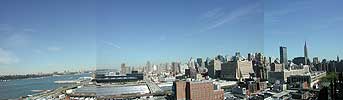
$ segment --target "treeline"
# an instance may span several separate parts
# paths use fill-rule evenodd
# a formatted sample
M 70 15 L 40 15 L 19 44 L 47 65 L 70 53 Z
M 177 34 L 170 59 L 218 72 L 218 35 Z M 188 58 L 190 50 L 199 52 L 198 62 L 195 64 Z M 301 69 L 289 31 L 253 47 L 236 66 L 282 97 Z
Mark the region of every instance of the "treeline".
M 20 79 L 35 78 L 44 77 L 48 76 L 52 76 L 54 74 L 28 74 L 26 75 L 12 75 L 0 76 L 0 80 L 9 80 Z

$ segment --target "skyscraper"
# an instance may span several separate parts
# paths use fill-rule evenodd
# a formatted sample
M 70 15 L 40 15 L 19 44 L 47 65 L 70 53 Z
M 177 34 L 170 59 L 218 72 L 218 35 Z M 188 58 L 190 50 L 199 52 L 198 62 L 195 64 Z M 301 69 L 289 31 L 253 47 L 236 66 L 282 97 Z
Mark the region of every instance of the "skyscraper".
M 202 58 L 197 58 L 197 65 L 200 65 L 197 67 L 203 67 L 203 63 Z
M 248 60 L 251 61 L 252 60 L 252 56 L 251 53 L 248 53 Z
M 337 58 L 337 62 L 341 62 L 338 60 L 340 60 L 338 55 Z
M 208 68 L 211 60 L 209 57 L 207 57 L 204 64 L 205 67 Z
M 284 67 L 285 69 L 287 65 L 288 66 L 287 52 L 287 48 L 286 47 L 282 47 L 281 45 L 280 50 L 280 63 L 284 65 L 282 65 L 284 70 Z
M 126 74 L 127 72 L 127 66 L 126 68 L 125 63 L 122 63 L 121 66 L 121 74 Z
M 195 70 L 195 60 L 191 57 L 189 61 L 188 60 L 188 64 L 189 68 L 194 68 Z
M 304 65 L 308 65 L 308 61 L 307 63 L 308 58 L 307 45 L 305 40 L 304 51 L 304 58 L 305 62 L 304 60 Z
M 152 70 L 153 69 L 151 64 L 150 61 L 147 61 L 146 65 L 145 68 L 146 66 L 146 71 L 144 72 L 151 72 Z
M 172 71 L 175 75 L 176 74 L 180 73 L 180 63 L 178 62 L 172 62 Z
M 320 63 L 320 62 L 318 57 L 314 57 L 313 60 L 313 64 L 315 65 Z

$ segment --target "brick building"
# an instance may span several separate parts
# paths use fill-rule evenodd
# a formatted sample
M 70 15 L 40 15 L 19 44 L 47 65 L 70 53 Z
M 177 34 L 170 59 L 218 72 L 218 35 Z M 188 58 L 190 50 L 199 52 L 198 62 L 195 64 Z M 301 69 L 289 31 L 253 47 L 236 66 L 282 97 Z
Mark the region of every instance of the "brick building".
M 173 90 L 175 94 L 175 98 L 178 100 L 224 100 L 224 92 L 222 89 L 214 90 L 214 86 L 212 82 L 208 81 L 175 81 L 173 85 Z

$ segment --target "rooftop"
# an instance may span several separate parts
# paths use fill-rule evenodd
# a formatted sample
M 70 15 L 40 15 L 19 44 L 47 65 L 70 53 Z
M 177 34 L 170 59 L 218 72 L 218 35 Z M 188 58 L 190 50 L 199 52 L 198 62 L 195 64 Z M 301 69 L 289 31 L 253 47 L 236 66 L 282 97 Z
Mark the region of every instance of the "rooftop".
M 87 86 L 75 89 L 74 94 L 90 94 L 94 93 L 98 96 L 104 96 L 115 95 L 132 94 L 138 93 L 139 94 L 143 94 L 148 93 L 150 92 L 147 86 L 145 85 L 139 85 L 135 86 L 122 86 L 118 87 L 114 86 Z

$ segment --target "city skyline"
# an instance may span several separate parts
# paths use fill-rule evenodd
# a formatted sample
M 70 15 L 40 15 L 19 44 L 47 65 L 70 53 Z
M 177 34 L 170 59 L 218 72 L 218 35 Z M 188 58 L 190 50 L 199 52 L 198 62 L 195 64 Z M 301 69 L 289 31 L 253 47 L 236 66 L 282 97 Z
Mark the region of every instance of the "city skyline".
M 315 56 L 309 58 L 307 54 L 307 44 L 305 41 L 305 44 L 302 53 L 303 51 L 303 55 L 301 56 L 288 57 L 287 54 L 288 56 L 287 50 L 288 48 L 284 46 L 279 46 L 279 48 L 278 52 L 280 52 L 278 56 L 273 58 L 273 57 L 266 55 L 262 52 L 250 52 L 246 54 L 243 54 L 239 52 L 238 51 L 233 53 L 227 54 L 220 54 L 207 57 L 195 57 L 183 58 L 186 59 L 181 61 L 179 60 L 175 60 L 163 62 L 157 62 L 155 63 L 148 60 L 144 63 L 139 64 L 135 65 L 130 65 L 130 62 L 125 62 L 121 63 L 121 65 L 124 64 L 127 66 L 136 67 L 141 67 L 146 66 L 147 62 L 149 62 L 149 64 L 157 65 L 162 64 L 166 64 L 166 63 L 170 64 L 173 62 L 178 62 L 182 64 L 188 64 L 191 58 L 192 59 L 196 61 L 196 59 L 201 58 L 203 62 L 204 61 L 208 58 L 209 58 L 212 60 L 216 58 L 218 56 L 222 56 L 226 58 L 226 56 L 227 56 L 232 59 L 235 55 L 235 53 L 239 53 L 241 57 L 243 57 L 246 61 L 248 58 L 249 54 L 256 56 L 258 56 L 254 54 L 262 53 L 262 55 L 266 56 L 267 58 L 270 57 L 272 58 L 272 61 L 277 60 L 279 60 L 281 64 L 282 63 L 287 63 L 290 61 L 292 61 L 292 59 L 300 57 L 305 57 L 305 59 L 309 59 L 311 64 L 312 62 L 313 64 L 313 58 L 317 58 L 320 62 L 325 59 L 327 61 L 337 61 L 339 58 L 339 56 L 335 56 L 337 57 L 331 59 Z M 286 60 L 284 61 L 282 60 L 282 56 L 283 56 L 286 55 L 284 59 Z M 307 63 L 307 61 L 304 62 Z M 113 65 L 116 66 L 118 65 Z
M 318 57 L 322 59 L 334 60 L 338 56 L 343 57 L 342 53 L 343 47 L 339 45 L 343 30 L 338 26 L 342 26 L 343 16 L 340 6 L 343 2 L 338 0 L 321 1 L 317 0 L 298 0 L 284 1 L 262 0 L 246 0 L 232 1 L 228 0 L 206 1 L 135 1 L 135 4 L 130 1 L 68 1 L 64 0 L 51 2 L 42 0 L 32 1 L 9 1 L 5 0 L 0 3 L 1 12 L 0 21 L 0 62 L 1 74 L 21 74 L 25 73 L 62 71 L 67 70 L 90 69 L 95 65 L 99 68 L 114 68 L 119 69 L 122 62 L 131 65 L 143 65 L 148 61 L 155 63 L 178 61 L 188 61 L 190 57 L 197 58 L 213 57 L 219 54 L 232 56 L 236 51 L 245 56 L 249 53 L 261 52 L 268 57 L 279 58 L 279 46 L 287 47 L 288 59 L 303 56 L 303 47 L 306 40 L 309 58 Z M 111 65 L 106 67 L 101 65 Z

